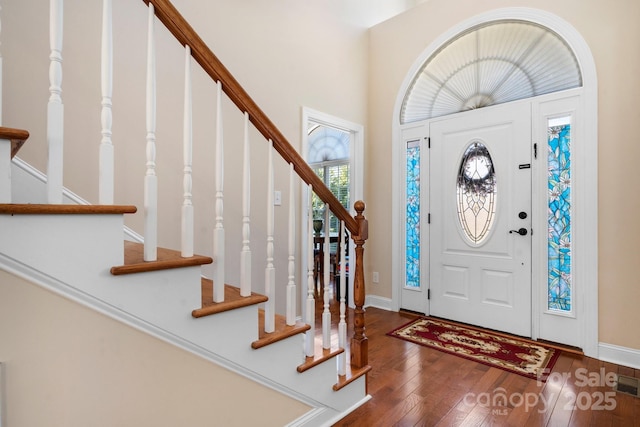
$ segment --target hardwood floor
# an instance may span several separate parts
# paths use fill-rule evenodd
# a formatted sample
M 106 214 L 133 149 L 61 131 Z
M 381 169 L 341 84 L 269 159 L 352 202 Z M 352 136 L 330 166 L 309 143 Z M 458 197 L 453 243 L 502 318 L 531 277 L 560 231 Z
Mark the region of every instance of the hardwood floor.
M 406 313 L 391 312 L 375 308 L 366 308 L 366 334 L 369 340 L 369 363 L 373 368 L 368 377 L 368 393 L 373 397 L 334 426 L 545 426 L 640 427 L 640 399 L 613 391 L 612 387 L 600 384 L 599 380 L 605 381 L 607 372 L 640 378 L 640 370 L 616 365 L 579 355 L 563 352 L 553 368 L 549 381 L 542 383 L 495 368 L 387 336 L 387 332 L 412 320 L 416 316 Z M 337 313 L 337 303 L 331 302 L 331 312 Z M 319 297 L 316 303 L 323 305 Z M 346 322 L 352 322 L 350 315 Z

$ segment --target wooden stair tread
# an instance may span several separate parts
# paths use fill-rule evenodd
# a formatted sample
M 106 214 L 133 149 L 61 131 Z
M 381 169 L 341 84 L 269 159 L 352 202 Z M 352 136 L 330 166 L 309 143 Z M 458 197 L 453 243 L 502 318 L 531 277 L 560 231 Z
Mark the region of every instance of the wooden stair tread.
M 336 346 L 326 349 L 322 347 L 322 341 L 321 337 L 315 340 L 314 345 L 314 356 L 306 357 L 304 363 L 297 367 L 297 371 L 301 373 L 318 365 L 344 352 L 344 349 Z
M 144 261 L 144 244 L 136 242 L 124 241 L 124 265 L 112 267 L 110 271 L 114 275 L 119 275 L 161 270 L 184 267 L 195 266 L 213 263 L 212 257 L 197 255 L 185 258 L 181 256 L 181 252 L 165 248 L 157 248 L 157 261 Z
M 18 129 L 5 127 L 0 127 L 0 140 L 9 140 L 11 144 L 11 159 L 15 156 L 19 150 L 29 137 L 29 132 L 25 130 Z
M 197 318 L 218 313 L 262 303 L 268 300 L 266 296 L 251 292 L 250 296 L 244 297 L 240 295 L 240 288 L 225 284 L 225 301 L 220 303 L 213 302 L 213 281 L 203 277 L 201 281 L 202 293 L 202 307 L 192 311 L 192 316 Z
M 134 213 L 138 210 L 135 206 L 127 205 L 87 205 L 65 204 L 0 204 L 0 214 L 8 214 L 12 215 L 17 214 L 31 215 L 40 214 L 44 215 L 57 214 L 77 214 L 81 215 L 98 214 L 125 214 Z
M 338 382 L 333 386 L 333 390 L 337 391 L 351 383 L 357 379 L 361 377 L 366 375 L 372 369 L 370 365 L 367 365 L 361 368 L 354 368 L 347 362 L 346 370 L 346 374 L 343 376 L 338 375 Z
M 298 334 L 303 333 L 309 330 L 310 326 L 306 323 L 298 322 L 294 325 L 290 326 L 286 324 L 286 320 L 285 316 L 275 314 L 275 325 L 274 332 L 270 333 L 264 332 L 264 310 L 259 310 L 259 338 L 251 344 L 253 349 L 258 349 L 282 340 Z
M 297 371 L 301 373 L 345 352 L 344 348 L 333 347 L 330 349 L 326 349 L 322 348 L 322 341 L 321 336 L 316 337 L 314 355 L 315 356 L 306 358 L 305 362 L 297 367 Z M 334 391 L 337 391 L 351 383 L 371 371 L 371 366 L 367 365 L 362 368 L 354 368 L 347 359 L 345 374 L 344 376 L 338 375 L 338 382 L 332 386 Z

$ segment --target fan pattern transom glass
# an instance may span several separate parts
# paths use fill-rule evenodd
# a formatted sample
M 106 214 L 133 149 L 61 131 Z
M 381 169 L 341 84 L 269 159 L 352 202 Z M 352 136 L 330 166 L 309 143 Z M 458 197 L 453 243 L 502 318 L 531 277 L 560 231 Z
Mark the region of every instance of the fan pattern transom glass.
M 309 152 L 308 163 L 313 164 L 332 161 L 348 161 L 350 154 L 350 134 L 346 132 L 330 127 L 318 125 L 313 125 L 308 134 Z
M 582 86 L 582 78 L 578 62 L 571 48 L 555 33 L 546 28 L 524 21 L 496 21 L 473 28 L 451 40 L 432 55 L 422 66 L 410 85 L 400 110 L 400 123 L 408 123 L 545 94 Z

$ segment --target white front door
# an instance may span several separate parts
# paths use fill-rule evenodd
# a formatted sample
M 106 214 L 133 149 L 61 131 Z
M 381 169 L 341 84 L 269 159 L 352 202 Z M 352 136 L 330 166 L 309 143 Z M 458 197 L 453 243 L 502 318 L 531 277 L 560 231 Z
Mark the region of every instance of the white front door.
M 524 336 L 531 336 L 531 154 L 532 148 L 530 103 L 523 102 L 490 107 L 431 122 L 430 127 L 430 238 L 430 314 L 436 316 Z

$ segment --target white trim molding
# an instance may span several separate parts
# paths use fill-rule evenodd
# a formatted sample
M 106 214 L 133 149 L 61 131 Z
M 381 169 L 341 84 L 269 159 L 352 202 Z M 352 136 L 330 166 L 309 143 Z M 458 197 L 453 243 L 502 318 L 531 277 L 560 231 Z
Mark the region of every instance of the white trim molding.
M 606 343 L 599 343 L 599 350 L 600 360 L 636 369 L 640 369 L 640 349 L 634 349 Z

